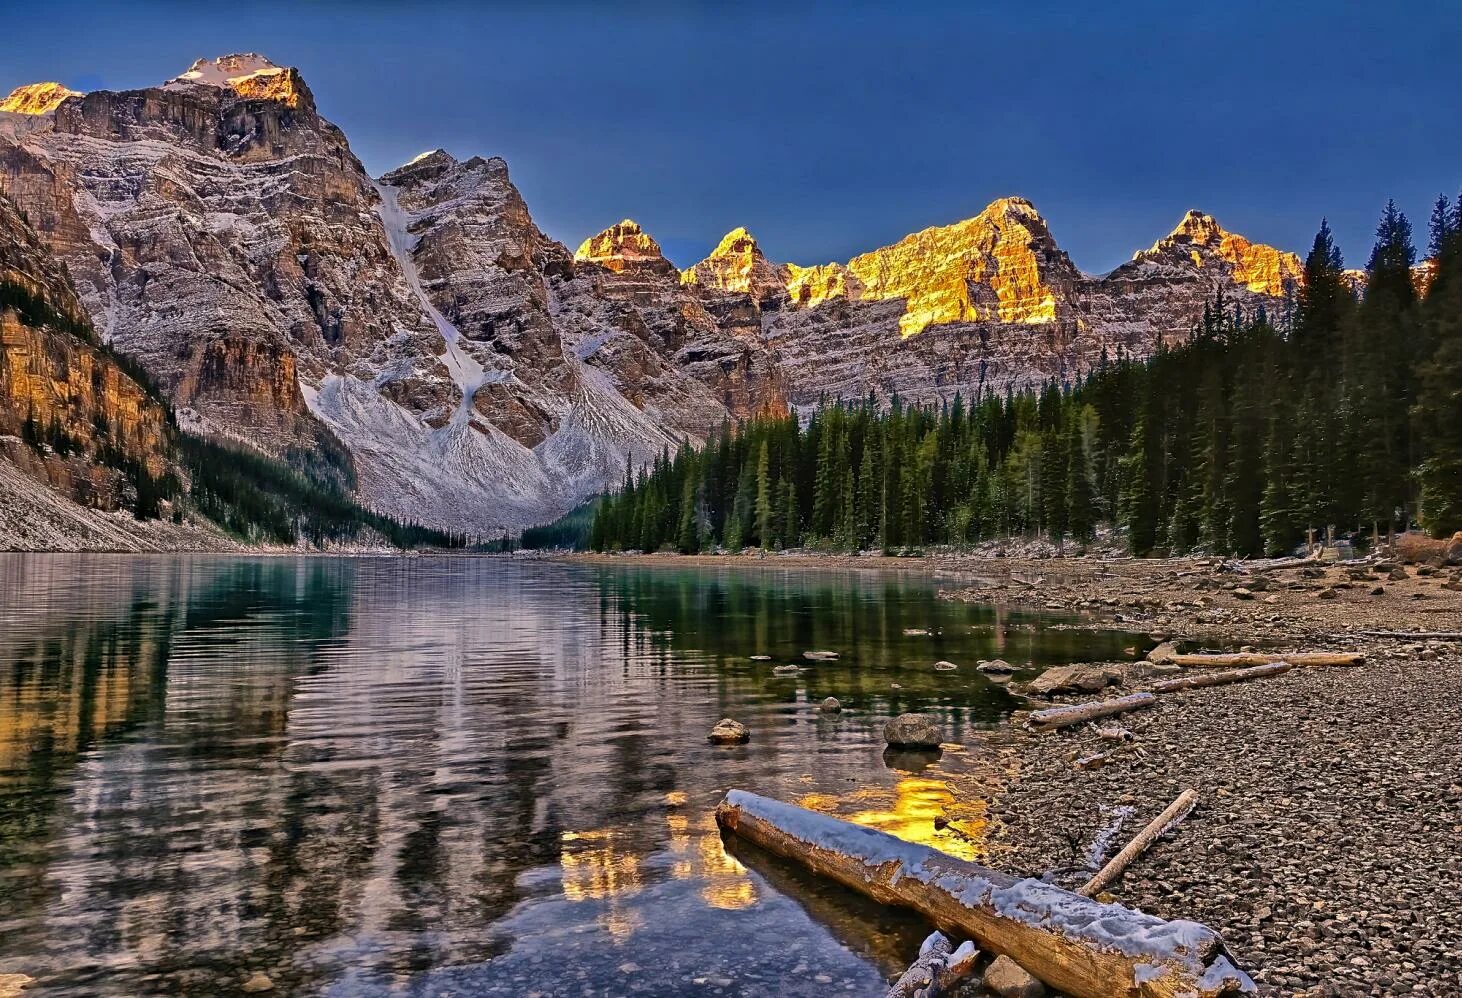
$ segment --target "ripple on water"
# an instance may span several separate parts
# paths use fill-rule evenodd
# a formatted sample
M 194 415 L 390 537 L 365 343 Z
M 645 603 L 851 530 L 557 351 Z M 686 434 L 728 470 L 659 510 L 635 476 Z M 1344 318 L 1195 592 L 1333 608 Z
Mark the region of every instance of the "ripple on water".
M 726 850 L 714 826 L 713 807 L 730 785 L 779 796 L 975 859 L 986 855 L 984 799 L 1000 775 L 979 737 L 1014 701 L 970 667 L 977 658 L 1002 657 L 1028 669 L 1076 658 L 1114 658 L 1140 637 L 1047 629 L 1048 617 L 938 600 L 931 581 L 903 575 L 782 569 L 606 568 L 484 559 L 166 558 L 0 556 L 0 656 L 0 922 L 0 973 L 26 973 L 60 995 L 227 990 L 263 970 L 283 993 L 679 994 L 687 991 L 874 992 L 916 949 L 924 927 L 752 852 Z M 884 757 L 880 721 L 908 708 L 934 712 L 957 748 L 932 761 Z M 743 721 L 754 733 L 747 746 L 710 747 L 705 732 L 723 715 Z M 838 650 L 836 662 L 807 662 L 807 649 Z M 816 710 L 829 694 L 845 704 L 838 716 Z M 948 659 L 962 669 L 935 673 L 933 662 Z

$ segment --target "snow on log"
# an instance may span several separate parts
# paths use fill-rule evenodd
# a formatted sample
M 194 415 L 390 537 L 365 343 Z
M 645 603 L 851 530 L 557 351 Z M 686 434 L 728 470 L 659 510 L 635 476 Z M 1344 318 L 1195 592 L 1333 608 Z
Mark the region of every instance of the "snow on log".
M 952 991 L 957 984 L 972 971 L 979 955 L 978 949 L 968 940 L 955 949 L 943 933 L 934 931 L 921 945 L 918 957 L 887 992 L 885 998 L 937 998 Z
M 1197 802 L 1197 791 L 1189 788 L 1182 793 L 1096 874 L 1075 893 L 1087 897 L 1095 896 L 1120 877 L 1127 867 L 1167 830 L 1184 819 Z
M 1364 662 L 1364 655 L 1358 652 L 1268 653 L 1242 653 L 1214 654 L 1178 654 L 1167 659 L 1170 663 L 1192 668 L 1244 668 L 1286 661 L 1302 667 L 1357 666 Z
M 1197 688 L 1217 686 L 1263 678 L 1283 674 L 1293 669 L 1294 665 L 1286 660 L 1253 667 L 1228 671 L 1206 672 L 1155 683 L 1149 687 L 1149 691 L 1155 694 L 1167 694 Z
M 1149 693 L 1143 692 L 1112 699 L 1037 711 L 1030 714 L 1026 720 L 1029 725 L 1040 730 L 1052 730 L 1094 719 L 1143 708 L 1154 706 L 1157 702 L 1156 697 Z
M 879 901 L 916 910 L 950 935 L 971 939 L 982 950 L 1010 957 L 1048 985 L 1077 998 L 1216 998 L 1257 993 L 1251 980 L 1231 962 L 1218 934 L 1192 921 L 1168 921 L 1113 904 L 1103 904 L 1034 879 L 1017 879 L 873 829 L 740 790 L 731 790 L 715 813 L 722 830 Z

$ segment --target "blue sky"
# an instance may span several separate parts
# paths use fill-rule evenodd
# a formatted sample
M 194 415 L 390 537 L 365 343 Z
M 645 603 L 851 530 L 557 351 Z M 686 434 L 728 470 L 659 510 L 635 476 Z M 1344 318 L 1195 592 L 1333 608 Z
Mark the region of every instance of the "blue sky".
M 1462 14 L 1456 3 L 1358 4 L 1018 4 L 658 5 L 402 3 L 80 3 L 52 0 L 5 11 L 0 47 L 0 89 L 51 78 L 80 89 L 141 87 L 178 74 L 196 57 L 251 50 L 302 69 L 324 114 L 342 127 L 372 174 L 380 174 L 428 148 L 505 157 L 541 228 L 570 245 L 627 215 L 640 221 L 681 265 L 695 261 L 732 227 L 746 224 L 771 258 L 808 264 L 843 259 L 923 227 L 968 217 L 1000 195 L 1032 198 L 1079 267 L 1104 272 L 1171 229 L 1190 206 L 1212 212 L 1228 229 L 1302 253 L 1327 214 L 1350 266 L 1364 263 L 1380 208 L 1392 196 L 1411 217 L 1421 243 L 1432 198 L 1462 187 Z

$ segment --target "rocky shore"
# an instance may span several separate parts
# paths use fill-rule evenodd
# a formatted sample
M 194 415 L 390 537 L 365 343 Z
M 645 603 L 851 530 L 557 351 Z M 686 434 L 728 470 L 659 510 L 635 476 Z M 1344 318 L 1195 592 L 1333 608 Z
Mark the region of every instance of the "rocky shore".
M 1218 930 L 1267 995 L 1462 994 L 1462 767 L 1457 763 L 1462 714 L 1462 639 L 1409 637 L 1462 629 L 1462 582 L 1452 570 L 1410 566 L 1304 566 L 1273 570 L 1216 562 L 1070 562 L 1011 563 L 999 578 L 948 594 L 957 599 L 1012 599 L 1091 614 L 1091 626 L 1123 625 L 1200 648 L 1248 645 L 1279 651 L 1361 651 L 1366 663 L 1356 668 L 1298 668 L 1270 679 L 1164 695 L 1157 707 L 1113 719 L 1132 739 L 1103 738 L 1096 723 L 1042 736 L 1024 732 L 1017 715 L 1004 739 L 1019 772 L 994 804 L 998 840 L 1009 872 L 1080 882 L 1098 864 L 1092 841 L 1127 814 L 1104 852 L 1111 853 L 1188 786 L 1200 793 L 1197 809 L 1110 888 L 1113 899 L 1168 918 L 1190 918 Z M 1103 692 L 1055 696 L 1054 703 L 1129 693 L 1159 678 L 1149 663 L 1126 662 L 1101 669 L 1115 683 Z M 1104 753 L 1104 766 L 1081 769 L 1075 761 Z

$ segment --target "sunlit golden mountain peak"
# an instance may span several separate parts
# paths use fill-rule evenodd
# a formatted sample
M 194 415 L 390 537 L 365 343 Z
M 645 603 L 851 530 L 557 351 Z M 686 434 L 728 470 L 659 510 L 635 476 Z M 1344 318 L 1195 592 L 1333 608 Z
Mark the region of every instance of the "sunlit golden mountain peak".
M 80 92 L 72 90 L 57 82 L 39 82 L 18 87 L 10 93 L 4 101 L 0 101 L 0 111 L 30 115 L 44 115 L 54 110 L 68 98 L 83 96 Z

